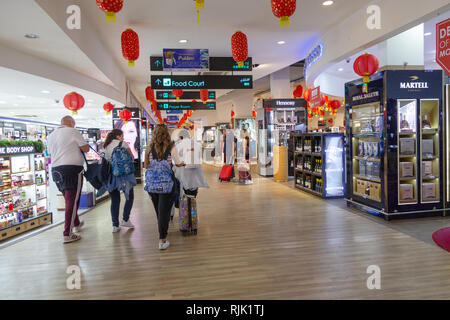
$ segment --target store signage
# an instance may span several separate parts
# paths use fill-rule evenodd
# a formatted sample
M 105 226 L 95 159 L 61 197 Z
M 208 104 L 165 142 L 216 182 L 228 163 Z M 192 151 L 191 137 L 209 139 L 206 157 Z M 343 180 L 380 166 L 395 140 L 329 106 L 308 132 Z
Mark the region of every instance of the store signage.
M 167 99 L 171 100 L 172 99 L 176 99 L 176 98 L 172 93 L 171 91 L 156 91 L 156 99 L 158 100 Z M 200 92 L 198 91 L 184 91 L 182 97 L 181 95 L 180 99 L 190 99 L 188 100 L 196 99 L 200 99 Z M 214 91 L 209 91 L 208 94 L 208 99 L 216 99 L 216 92 Z
M 320 59 L 323 55 L 323 46 L 324 45 L 320 44 L 312 50 L 310 54 L 306 57 L 305 62 L 304 69 L 305 75 L 307 71 L 307 70 Z
M 171 115 L 167 116 L 167 120 L 170 122 L 172 122 L 179 121 L 179 117 L 177 116 L 169 116 Z
M 320 86 L 317 87 L 312 89 L 311 91 L 310 106 L 312 108 L 321 106 L 320 105 L 321 99 L 320 90 Z
M 205 71 L 209 70 L 209 49 L 163 49 L 163 69 L 167 71 L 181 70 L 186 71 L 192 70 Z
M 353 95 L 352 100 L 353 102 L 363 100 L 369 99 L 370 98 L 379 97 L 379 92 L 377 91 L 373 92 L 371 92 L 366 94 L 354 96 Z
M 4 127 L 7 128 L 14 128 L 14 123 L 8 122 L 4 122 Z
M 263 107 L 266 108 L 270 109 L 289 108 L 294 108 L 292 109 L 299 108 L 306 108 L 306 101 L 303 99 L 264 99 L 263 102 Z
M 132 114 L 132 119 L 140 119 L 140 109 L 138 108 L 125 108 L 128 109 Z M 119 115 L 120 113 L 124 108 L 116 108 L 114 109 L 113 110 L 113 119 L 120 119 Z
M 450 18 L 441 22 L 436 25 L 436 61 L 444 70 L 450 76 Z
M 181 110 L 166 110 L 166 114 L 183 114 L 183 111 Z
M 15 145 L 17 146 L 12 146 L 0 147 L 0 155 L 8 155 L 17 154 L 34 153 L 35 151 L 34 146 L 32 145 Z
M 253 78 L 251 75 L 241 76 L 215 76 L 211 75 L 199 76 L 163 76 L 151 75 L 151 85 L 153 89 L 253 89 Z
M 231 57 L 209 57 L 209 71 L 252 71 L 253 66 L 252 62 L 252 58 L 250 57 L 245 61 L 243 66 L 239 67 L 237 62 Z M 163 57 L 159 56 L 150 56 L 150 71 L 164 71 L 163 61 Z
M 214 102 L 206 102 L 208 103 L 204 104 L 201 102 L 158 102 L 157 105 L 157 110 L 215 110 L 216 108 L 216 103 Z
M 400 84 L 400 88 L 403 89 L 428 89 L 428 83 L 426 82 L 401 82 Z

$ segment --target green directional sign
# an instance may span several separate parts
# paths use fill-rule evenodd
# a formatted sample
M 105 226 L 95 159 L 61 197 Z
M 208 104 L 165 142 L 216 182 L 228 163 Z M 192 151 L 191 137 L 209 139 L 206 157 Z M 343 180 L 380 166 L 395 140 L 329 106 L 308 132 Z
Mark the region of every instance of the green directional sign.
M 151 75 L 151 85 L 153 89 L 253 89 L 253 78 L 251 75 L 233 76 L 218 76 L 212 75 L 196 76 L 194 75 L 184 76 L 156 75 Z
M 179 98 L 182 99 L 190 100 L 195 99 L 200 99 L 200 92 L 198 91 L 184 91 L 182 96 Z M 171 91 L 156 91 L 156 99 L 159 100 L 167 99 L 171 100 L 176 98 L 172 93 Z M 212 100 L 216 99 L 216 92 L 214 91 L 209 91 L 208 94 L 208 99 L 212 99 Z
M 214 102 L 208 102 L 205 104 L 201 102 L 158 102 L 157 105 L 157 110 L 167 110 L 165 111 L 172 110 L 216 110 L 216 103 Z

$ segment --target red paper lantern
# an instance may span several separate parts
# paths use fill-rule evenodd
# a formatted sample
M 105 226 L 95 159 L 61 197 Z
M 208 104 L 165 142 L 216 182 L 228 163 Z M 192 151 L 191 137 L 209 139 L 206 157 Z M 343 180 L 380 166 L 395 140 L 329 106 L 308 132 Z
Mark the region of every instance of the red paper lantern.
M 204 0 L 194 0 L 196 3 L 197 18 L 197 22 L 199 25 L 199 10 L 203 10 L 204 8 Z
M 308 102 L 310 102 L 311 95 L 312 89 L 310 88 L 311 89 L 307 89 L 304 93 L 304 99 Z
M 235 115 L 235 114 L 234 110 L 231 110 L 231 120 L 233 120 Z
M 302 97 L 303 93 L 303 87 L 300 85 L 298 85 L 295 90 L 294 89 L 293 95 L 295 99 L 300 98 Z
M 114 105 L 112 103 L 108 102 L 109 103 L 104 104 L 103 108 L 106 112 L 106 113 L 108 116 L 113 109 L 114 109 Z
M 127 110 L 129 109 L 126 109 L 122 110 L 119 114 L 119 118 L 125 122 L 126 123 L 131 119 L 132 115 L 131 111 Z
M 145 91 L 147 101 L 148 101 L 152 106 L 155 100 L 154 90 L 150 87 L 152 86 L 148 86 Z
M 191 130 L 195 129 L 194 128 L 194 125 L 192 125 L 188 128 Z
M 73 115 L 76 115 L 78 111 L 84 107 L 85 101 L 83 97 L 79 94 L 75 92 L 71 92 L 64 97 L 63 102 L 65 107 L 72 112 Z
M 128 59 L 128 65 L 130 66 L 134 66 L 135 64 L 135 59 L 136 61 L 139 57 L 139 38 L 137 33 L 131 29 L 128 29 L 123 32 L 121 37 L 122 49 L 123 56 L 127 61 Z
M 232 36 L 231 41 L 231 45 L 233 58 L 237 63 L 238 61 L 238 67 L 242 67 L 244 66 L 244 62 L 247 60 L 248 56 L 248 48 L 247 37 L 244 33 L 240 31 L 236 31 Z
M 358 57 L 355 61 L 353 66 L 355 73 L 363 77 L 363 91 L 367 93 L 367 85 L 370 81 L 370 76 L 377 72 L 379 66 L 379 62 L 376 56 L 373 55 L 368 53 L 364 53 L 364 54 Z
M 326 101 L 325 96 L 323 95 L 321 95 L 320 106 L 321 106 L 325 105 Z
M 257 117 L 257 112 L 253 107 L 252 112 L 252 117 L 255 118 Z
M 289 17 L 293 15 L 296 9 L 296 0 L 271 0 L 272 11 L 274 15 L 278 18 L 280 18 L 280 26 L 284 27 L 285 26 L 289 26 Z
M 119 12 L 122 9 L 123 5 L 123 0 L 96 0 L 97 5 L 101 10 L 105 12 L 105 18 L 107 22 L 116 22 L 116 18 L 115 13 Z
M 334 100 L 330 102 L 329 105 L 330 107 L 333 111 L 339 109 L 341 106 L 341 104 L 339 100 Z
M 180 98 L 183 94 L 183 90 L 179 89 L 175 89 L 171 91 L 173 92 L 172 93 L 176 98 L 176 100 L 180 100 Z
M 309 112 L 308 113 L 308 117 L 309 119 L 313 118 L 313 113 Z
M 207 89 L 200 89 L 200 97 L 204 105 L 207 101 L 209 97 L 209 93 Z
M 193 111 L 189 110 L 187 112 L 187 117 L 191 117 L 192 116 L 192 112 Z

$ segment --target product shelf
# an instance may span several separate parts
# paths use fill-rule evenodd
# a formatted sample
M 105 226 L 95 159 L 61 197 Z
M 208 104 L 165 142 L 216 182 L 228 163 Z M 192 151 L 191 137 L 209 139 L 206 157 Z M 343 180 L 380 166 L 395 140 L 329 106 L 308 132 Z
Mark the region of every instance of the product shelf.
M 355 178 L 368 181 L 381 183 L 381 178 L 375 177 L 370 177 L 359 175 L 354 174 L 354 178 Z

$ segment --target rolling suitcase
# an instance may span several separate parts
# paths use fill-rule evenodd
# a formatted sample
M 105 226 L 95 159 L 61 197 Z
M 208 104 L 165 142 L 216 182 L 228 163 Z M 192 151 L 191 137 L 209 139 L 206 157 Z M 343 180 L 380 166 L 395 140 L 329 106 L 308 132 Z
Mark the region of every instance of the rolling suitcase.
M 223 181 L 231 181 L 231 180 L 233 177 L 233 169 L 234 169 L 233 165 L 224 165 L 222 168 L 221 172 L 219 176 L 219 180 L 222 182 Z
M 193 233 L 195 235 L 197 234 L 198 224 L 198 217 L 197 212 L 196 197 L 188 196 L 184 194 L 180 200 L 179 219 L 180 217 L 180 229 L 183 234 Z

